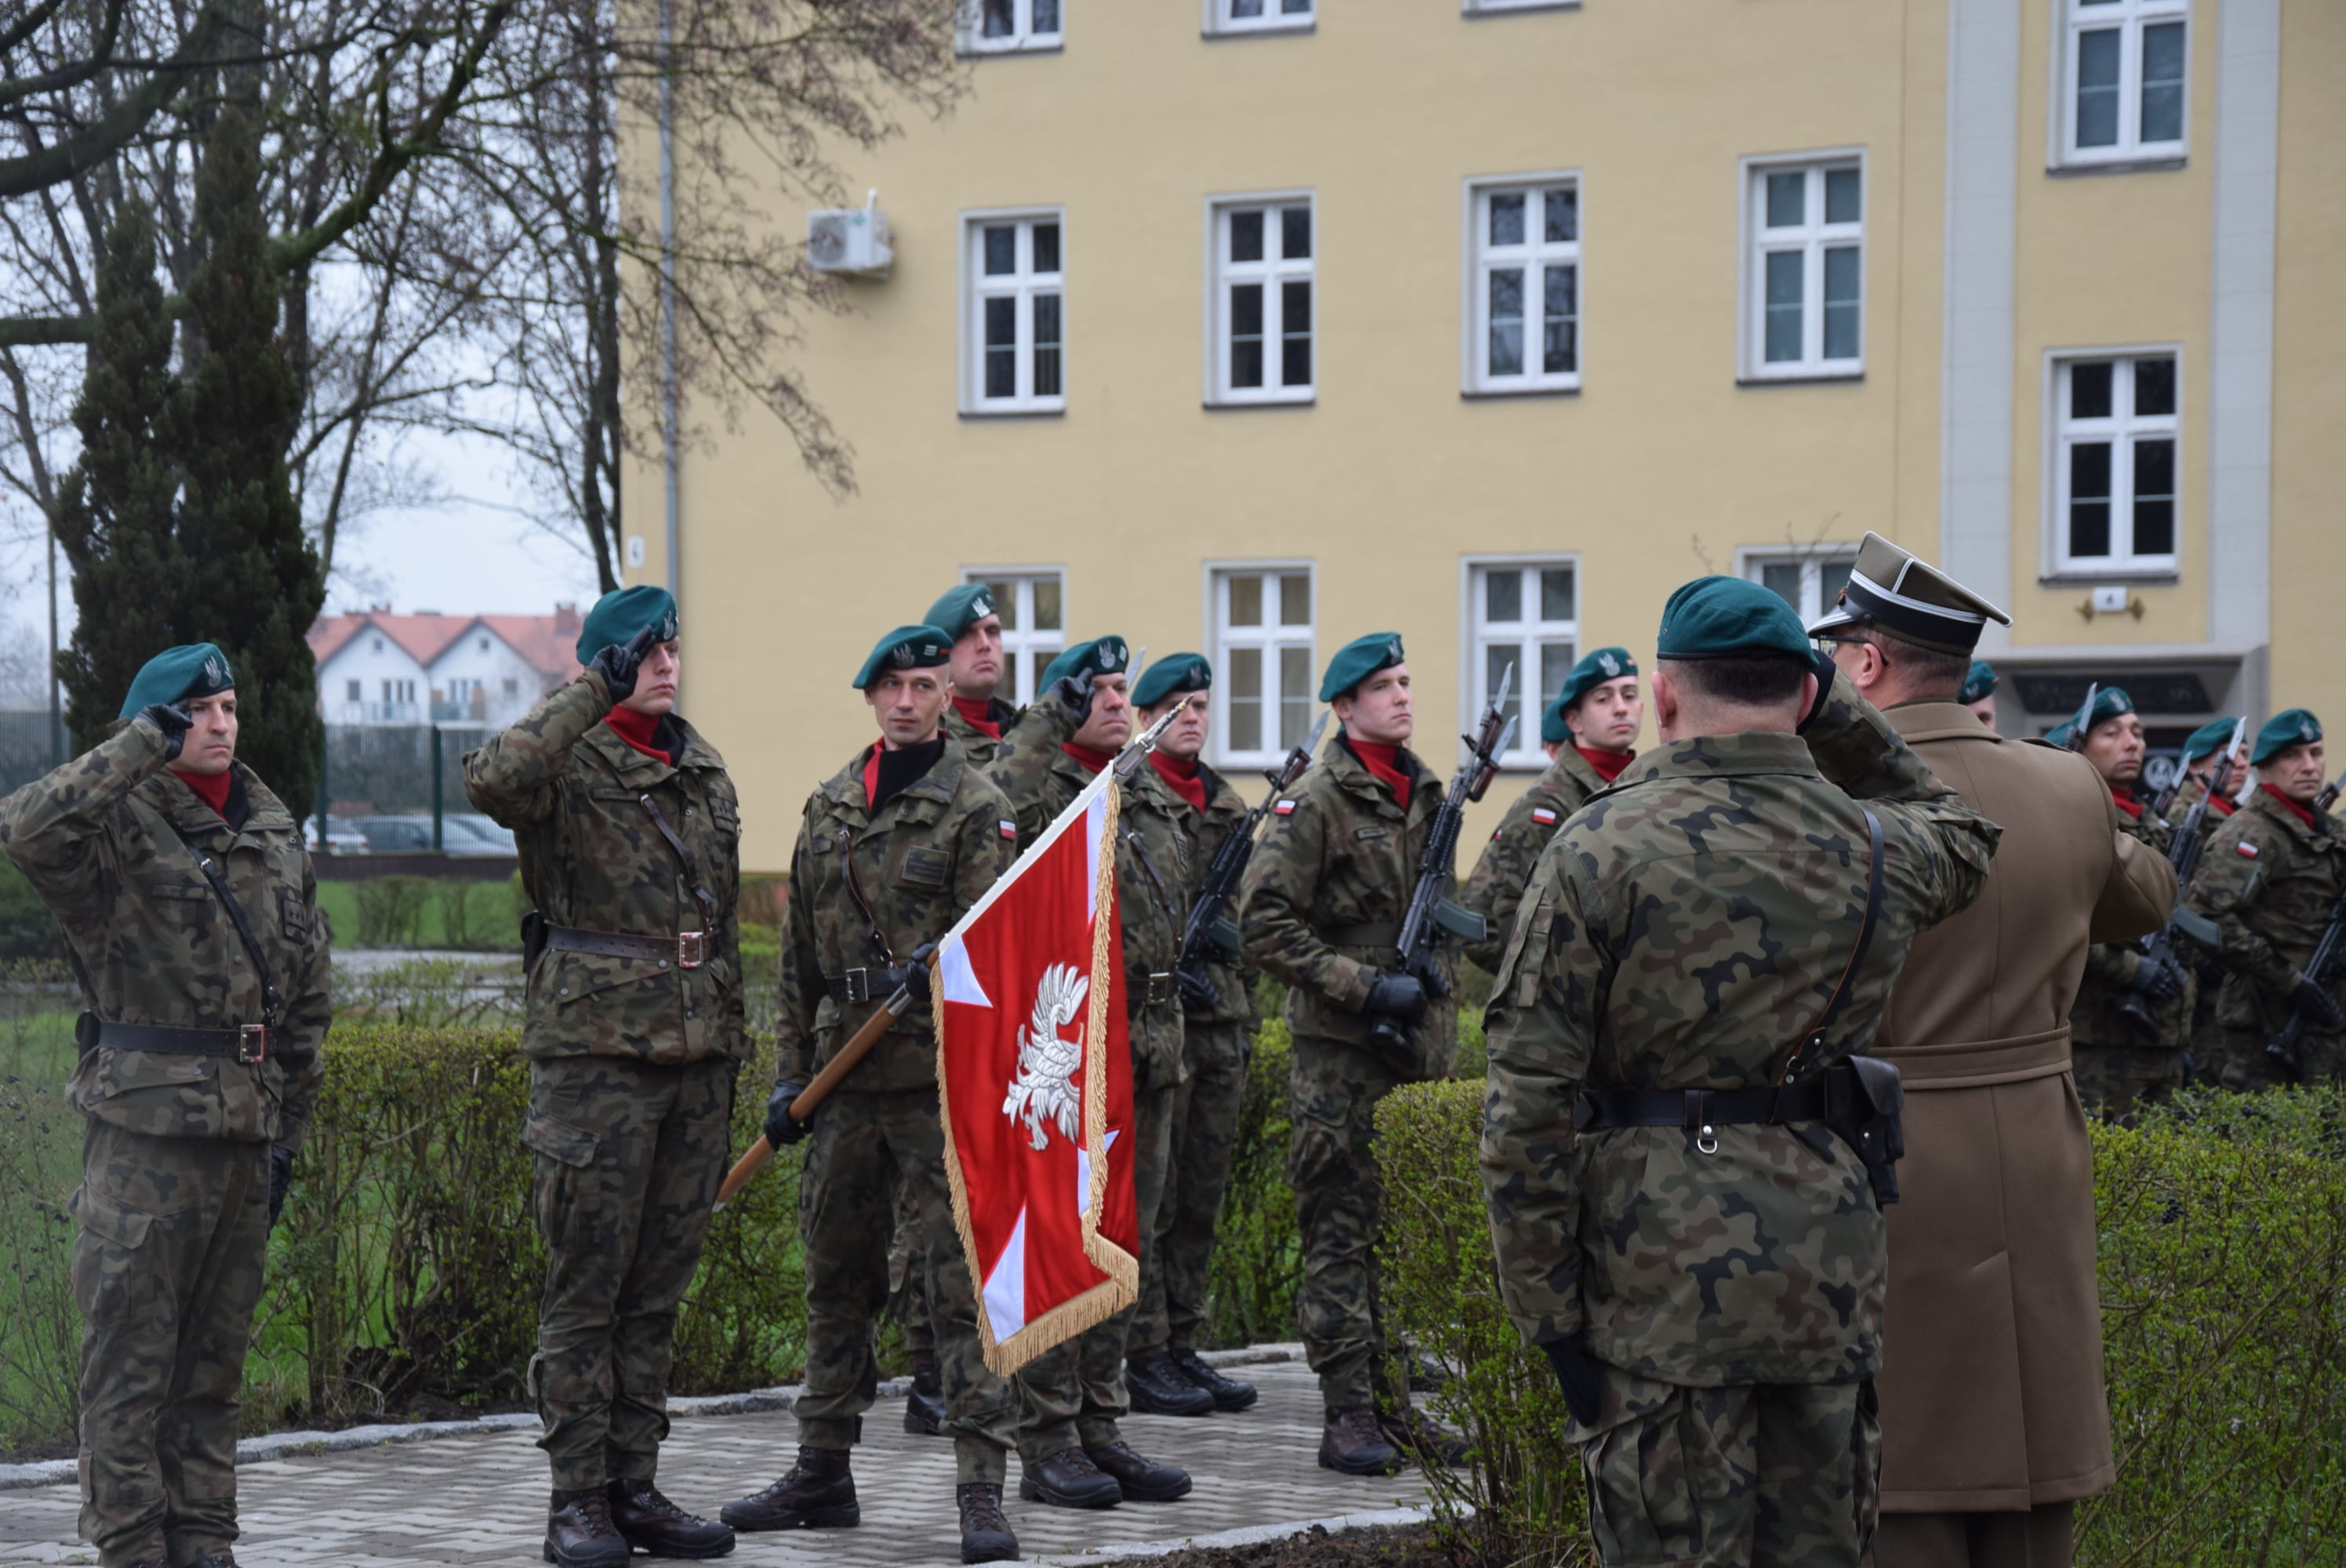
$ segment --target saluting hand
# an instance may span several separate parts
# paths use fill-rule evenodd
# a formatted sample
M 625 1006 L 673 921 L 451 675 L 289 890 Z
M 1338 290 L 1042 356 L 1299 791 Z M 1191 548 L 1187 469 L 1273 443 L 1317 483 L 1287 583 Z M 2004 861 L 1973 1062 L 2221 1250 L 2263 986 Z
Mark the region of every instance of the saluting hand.
M 1074 674 L 1061 677 L 1051 685 L 1049 691 L 1074 714 L 1078 728 L 1089 718 L 1093 698 L 1094 671 L 1085 669 Z
M 656 628 L 647 626 L 638 632 L 625 645 L 608 645 L 597 653 L 589 667 L 603 677 L 615 707 L 633 695 L 637 685 L 639 667 L 658 642 Z
M 180 754 L 185 736 L 192 726 L 192 718 L 182 702 L 151 704 L 141 709 L 138 716 L 152 724 L 162 732 L 167 743 L 166 761 L 175 760 Z

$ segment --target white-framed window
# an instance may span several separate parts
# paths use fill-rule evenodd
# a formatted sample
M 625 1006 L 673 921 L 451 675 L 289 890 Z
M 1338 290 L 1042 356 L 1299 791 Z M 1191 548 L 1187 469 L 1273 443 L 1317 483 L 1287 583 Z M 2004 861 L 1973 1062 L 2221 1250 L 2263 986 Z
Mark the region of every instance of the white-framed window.
M 355 678 L 346 679 L 346 701 L 352 703 L 359 703 L 362 701 L 361 680 Z
M 1464 321 L 1467 390 L 1472 393 L 1566 390 L 1579 387 L 1580 209 L 1577 181 L 1567 176 L 1471 183 L 1468 188 L 1467 290 Z
M 1505 714 L 1519 721 L 1504 765 L 1533 769 L 1545 764 L 1539 736 L 1540 718 L 1560 689 L 1579 655 L 1577 560 L 1571 557 L 1469 561 L 1467 565 L 1469 673 L 1466 712 L 1478 717 L 1512 664 L 1515 674 Z
M 1582 0 L 1462 0 L 1462 9 L 1468 16 L 1541 10 L 1578 9 Z
M 1316 211 L 1311 196 L 1223 199 L 1213 204 L 1209 227 L 1211 292 L 1209 356 L 1209 401 L 1229 404 L 1309 402 L 1316 389 Z
M 1213 569 L 1211 591 L 1215 672 L 1213 735 L 1219 759 L 1232 766 L 1271 766 L 1307 738 L 1316 704 L 1313 574 L 1309 565 L 1249 565 Z
M 385 679 L 381 682 L 382 702 L 387 705 L 393 704 L 413 704 L 415 700 L 415 683 L 411 679 Z
M 1755 159 L 1747 163 L 1746 217 L 1747 249 L 1743 369 L 1748 380 L 1798 379 L 1862 374 L 1863 339 L 1863 169 L 1862 157 L 1852 154 L 1793 161 Z
M 2059 63 L 2059 158 L 2064 163 L 2085 164 L 2181 158 L 2186 151 L 2189 0 L 2059 0 L 2064 16 Z
M 2075 356 L 2057 360 L 2053 366 L 2052 511 L 2052 565 L 2055 572 L 2172 573 L 2177 567 L 2179 480 L 2179 359 L 2173 351 L 2121 355 Z
M 1063 223 L 1058 210 L 1019 213 L 964 214 L 964 289 L 962 410 L 967 414 L 1060 412 L 1066 408 Z
M 1822 616 L 1838 599 L 1851 575 L 1858 553 L 1855 545 L 1821 545 L 1798 548 L 1749 550 L 1739 553 L 1739 574 L 1775 593 L 1793 608 L 1804 626 Z
M 1300 30 L 1311 28 L 1316 23 L 1316 0 L 1206 0 L 1206 30 L 1210 34 L 1233 34 Z
M 959 43 L 964 54 L 995 54 L 1058 49 L 1063 46 L 1062 13 L 1063 0 L 964 0 Z
M 964 582 L 982 582 L 987 586 L 1001 623 L 1005 658 L 1004 687 L 996 694 L 1019 708 L 1034 700 L 1042 672 L 1066 647 L 1063 574 L 1056 568 L 969 569 L 963 571 Z

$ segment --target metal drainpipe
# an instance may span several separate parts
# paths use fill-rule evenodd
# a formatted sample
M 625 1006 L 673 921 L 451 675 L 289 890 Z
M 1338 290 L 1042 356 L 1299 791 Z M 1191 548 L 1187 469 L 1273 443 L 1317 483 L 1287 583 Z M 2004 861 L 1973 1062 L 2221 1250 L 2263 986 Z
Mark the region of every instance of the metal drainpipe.
M 680 602 L 680 551 L 678 357 L 675 289 L 676 220 L 673 130 L 674 97 L 671 50 L 671 0 L 659 0 L 658 26 L 661 77 L 659 103 L 659 168 L 661 215 L 662 421 L 667 588 Z

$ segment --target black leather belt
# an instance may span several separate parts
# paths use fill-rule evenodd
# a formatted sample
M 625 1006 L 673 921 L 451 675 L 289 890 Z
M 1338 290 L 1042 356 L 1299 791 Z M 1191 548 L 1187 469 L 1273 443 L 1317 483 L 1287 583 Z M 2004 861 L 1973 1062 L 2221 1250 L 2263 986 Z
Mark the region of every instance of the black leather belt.
M 1702 1133 L 1716 1126 L 1828 1120 L 1831 1115 L 1831 1074 L 1781 1088 L 1765 1085 L 1730 1089 L 1583 1090 L 1575 1104 L 1575 1130 L 1592 1131 L 1637 1126 L 1678 1126 Z
M 825 987 L 832 999 L 842 1003 L 860 1003 L 875 1000 L 885 1000 L 904 984 L 908 971 L 906 965 L 849 969 L 840 975 L 823 975 Z
M 1384 921 L 1314 928 L 1314 933 L 1322 942 L 1332 946 L 1397 947 L 1400 936 L 1399 922 Z
M 1147 1009 L 1169 1004 L 1178 999 L 1178 990 L 1172 972 L 1151 972 L 1141 984 L 1132 984 L 1128 978 L 1125 994 L 1127 1018 L 1136 1018 Z
M 269 1053 L 269 1028 L 260 1024 L 218 1028 L 159 1026 L 97 1020 L 89 1020 L 95 1023 L 95 1045 L 118 1050 L 226 1057 L 246 1065 L 265 1062 Z
M 575 952 L 597 956 L 652 959 L 674 962 L 679 969 L 698 969 L 706 958 L 706 933 L 689 931 L 669 938 L 605 932 L 548 924 L 545 928 L 549 950 Z

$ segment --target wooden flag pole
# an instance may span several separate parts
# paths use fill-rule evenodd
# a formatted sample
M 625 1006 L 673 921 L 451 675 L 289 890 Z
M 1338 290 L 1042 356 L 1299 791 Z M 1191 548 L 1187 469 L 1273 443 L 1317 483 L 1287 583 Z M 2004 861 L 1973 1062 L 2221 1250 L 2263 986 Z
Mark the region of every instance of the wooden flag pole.
M 826 1064 L 787 1109 L 791 1119 L 802 1123 L 808 1121 L 842 1080 L 868 1054 L 913 1003 L 909 990 L 900 986 Z M 771 1160 L 775 1150 L 768 1139 L 760 1135 L 728 1174 L 715 1200 L 714 1209 L 720 1210 Z

